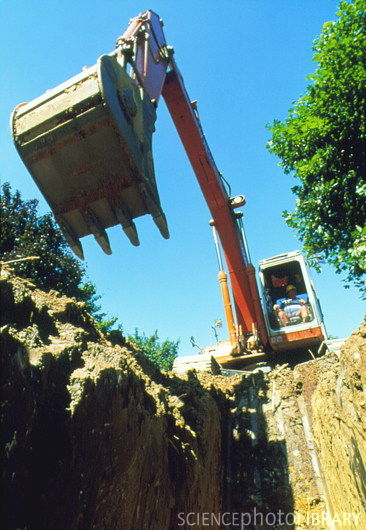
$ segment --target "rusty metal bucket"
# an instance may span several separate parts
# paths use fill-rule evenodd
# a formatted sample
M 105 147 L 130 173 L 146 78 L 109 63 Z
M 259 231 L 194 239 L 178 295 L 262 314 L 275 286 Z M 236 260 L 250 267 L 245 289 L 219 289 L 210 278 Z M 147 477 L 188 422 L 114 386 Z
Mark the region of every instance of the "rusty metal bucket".
M 79 257 L 84 258 L 79 238 L 92 234 L 107 254 L 112 253 L 105 228 L 120 224 L 133 245 L 139 244 L 134 218 L 150 213 L 164 238 L 168 238 L 169 234 L 165 216 L 161 208 L 155 179 L 152 155 L 152 135 L 156 118 L 155 107 L 113 55 L 102 55 L 95 65 L 29 103 L 18 105 L 12 114 L 12 131 L 15 144 L 24 163 L 49 204 L 70 246 Z

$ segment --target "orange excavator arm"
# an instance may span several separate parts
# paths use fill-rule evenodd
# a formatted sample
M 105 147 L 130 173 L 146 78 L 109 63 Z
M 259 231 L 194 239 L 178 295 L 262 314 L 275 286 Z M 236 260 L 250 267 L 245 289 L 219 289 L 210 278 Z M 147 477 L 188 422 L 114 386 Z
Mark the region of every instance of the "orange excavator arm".
M 238 325 L 242 327 L 244 333 L 252 333 L 255 324 L 262 339 L 265 339 L 265 330 L 254 273 L 254 268 L 249 262 L 240 231 L 236 220 L 232 202 L 226 191 L 202 130 L 196 109 L 196 104 L 191 103 L 186 92 L 182 78 L 174 61 L 172 61 L 172 69 L 167 74 L 163 88 L 163 96 L 181 139 L 214 221 L 214 225 L 219 235 L 226 261 L 230 279 Z
M 163 32 L 161 19 L 150 10 L 133 19 L 126 32 L 116 43 L 122 48 L 130 46 L 134 51 L 135 60 L 133 65 L 137 81 L 156 103 L 162 94 L 185 149 L 213 219 L 214 225 L 219 235 L 229 273 L 238 325 L 242 328 L 244 334 L 253 332 L 253 326 L 257 328 L 262 344 L 267 343 L 267 338 L 254 269 L 249 261 L 235 215 L 233 202 L 228 195 L 202 130 L 195 103 L 191 102 L 185 88 L 183 79 L 173 57 L 173 49 L 167 46 Z

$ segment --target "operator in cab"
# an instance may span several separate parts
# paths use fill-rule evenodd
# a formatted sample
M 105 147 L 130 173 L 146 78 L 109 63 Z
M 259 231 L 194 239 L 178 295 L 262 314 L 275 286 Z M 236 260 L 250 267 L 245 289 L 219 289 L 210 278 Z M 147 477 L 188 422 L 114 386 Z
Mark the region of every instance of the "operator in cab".
M 286 294 L 287 298 L 283 300 L 280 304 L 274 304 L 274 310 L 278 312 L 278 316 L 282 326 L 286 326 L 290 324 L 290 318 L 295 317 L 300 317 L 303 323 L 309 320 L 309 312 L 306 306 L 306 301 L 302 299 L 297 296 L 297 288 L 293 285 L 289 284 L 286 288 Z

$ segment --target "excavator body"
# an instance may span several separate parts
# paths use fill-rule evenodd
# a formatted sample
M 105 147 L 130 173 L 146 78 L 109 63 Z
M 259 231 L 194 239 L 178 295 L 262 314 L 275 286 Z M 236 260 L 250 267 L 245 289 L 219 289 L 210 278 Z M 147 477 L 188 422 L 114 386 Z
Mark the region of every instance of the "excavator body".
M 245 203 L 244 196 L 230 197 L 226 182 L 217 167 L 206 140 L 198 114 L 197 103 L 190 100 L 173 55 L 173 49 L 166 45 L 162 19 L 150 10 L 131 19 L 128 29 L 117 40 L 115 51 L 99 58 L 96 64 L 29 103 L 17 105 L 12 116 L 12 134 L 17 149 L 24 163 L 49 204 L 67 241 L 78 257 L 84 258 L 80 238 L 92 234 L 105 252 L 110 255 L 111 250 L 106 229 L 119 223 L 133 245 L 139 245 L 134 219 L 150 213 L 164 238 L 169 238 L 167 223 L 161 206 L 155 178 L 152 153 L 152 135 L 155 129 L 156 108 L 161 95 L 164 99 L 183 144 L 212 217 L 211 225 L 218 236 L 216 243 L 220 268 L 219 277 L 230 338 L 207 350 L 223 366 L 235 366 L 262 357 L 266 353 L 316 343 L 326 335 L 314 301 L 314 321 L 303 326 L 294 323 L 290 328 L 281 328 L 271 311 L 275 289 L 270 286 L 271 277 L 279 273 L 279 263 L 262 263 L 263 299 L 267 305 L 262 307 L 254 268 L 251 263 L 241 218 L 243 213 L 233 211 Z M 225 258 L 227 275 L 224 271 L 220 248 Z M 295 274 L 296 267 L 288 265 L 288 271 Z M 310 284 L 306 282 L 306 292 L 310 293 Z

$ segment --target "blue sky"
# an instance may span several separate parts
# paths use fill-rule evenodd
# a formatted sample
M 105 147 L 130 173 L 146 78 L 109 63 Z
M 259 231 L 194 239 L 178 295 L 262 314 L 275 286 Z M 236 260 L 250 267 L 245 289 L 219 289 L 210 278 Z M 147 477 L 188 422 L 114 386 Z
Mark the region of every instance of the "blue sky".
M 164 19 L 167 42 L 175 48 L 175 56 L 191 99 L 198 100 L 200 116 L 211 149 L 220 170 L 231 185 L 232 193 L 246 195 L 245 223 L 252 259 L 255 267 L 260 259 L 300 248 L 301 244 L 282 219 L 281 211 L 293 208 L 295 199 L 290 190 L 297 183 L 293 177 L 283 174 L 276 158 L 264 148 L 270 134 L 264 127 L 274 119 L 284 119 L 291 104 L 304 93 L 307 85 L 306 76 L 316 69 L 312 57 L 312 41 L 321 32 L 322 24 L 335 18 L 338 2 L 331 0 L 191 0 L 179 1 L 158 0 L 150 4 L 134 0 L 96 1 L 40 0 L 36 2 L 2 0 L 0 7 L 2 30 L 0 39 L 2 60 L 1 78 L 3 90 L 0 133 L 2 164 L 2 180 L 7 180 L 27 198 L 39 198 L 41 213 L 48 211 L 48 207 L 16 153 L 9 131 L 9 117 L 14 106 L 23 101 L 29 101 L 80 71 L 84 65 L 92 66 L 101 54 L 112 51 L 116 38 L 124 32 L 130 18 L 150 7 Z M 161 100 L 154 140 L 154 160 L 161 201 L 169 222 L 171 240 L 163 240 L 149 215 L 136 221 L 142 246 L 133 248 L 119 227 L 108 230 L 113 254 L 106 257 L 91 236 L 83 240 L 88 274 L 102 296 L 103 307 L 110 315 L 117 315 L 126 332 L 133 332 L 135 327 L 149 334 L 157 329 L 161 338 L 181 339 L 180 354 L 194 354 L 189 338 L 193 335 L 201 347 L 213 342 L 212 326 L 215 320 L 224 317 L 217 280 L 217 264 L 209 223 L 210 215 L 168 112 Z M 344 289 L 341 277 L 325 266 L 323 273 L 313 275 L 322 305 L 328 334 L 345 337 L 358 326 L 364 315 L 364 305 L 355 289 Z M 224 340 L 227 331 L 223 329 L 218 337 Z

